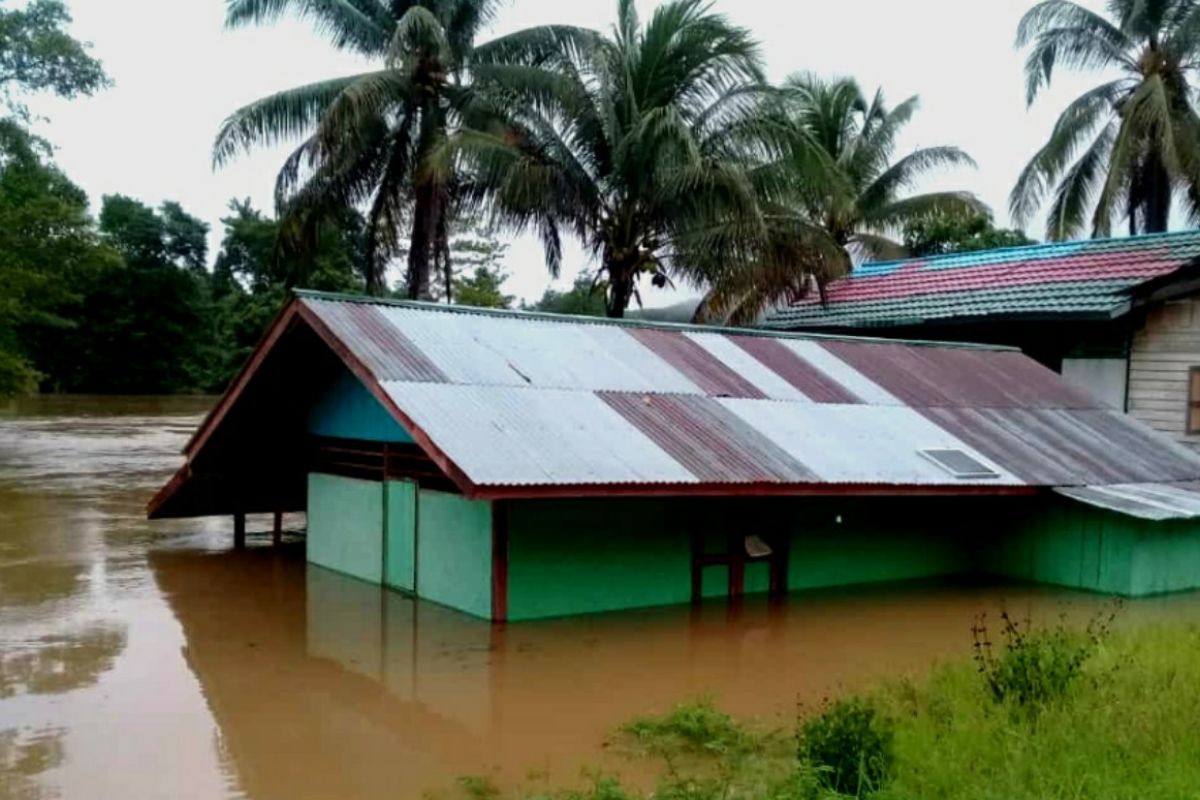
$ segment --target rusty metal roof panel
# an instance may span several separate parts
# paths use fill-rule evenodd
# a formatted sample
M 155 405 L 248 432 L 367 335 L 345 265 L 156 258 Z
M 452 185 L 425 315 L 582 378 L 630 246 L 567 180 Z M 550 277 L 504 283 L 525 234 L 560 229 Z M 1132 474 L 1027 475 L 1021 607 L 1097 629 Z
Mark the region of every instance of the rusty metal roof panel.
M 350 348 L 378 380 L 410 380 L 445 381 L 446 377 L 428 356 L 414 344 L 400 327 L 390 324 L 382 307 L 370 304 L 350 302 L 314 302 L 306 304 L 340 341 Z
M 936 424 L 957 436 L 993 461 L 1004 466 L 1027 484 L 1045 486 L 1086 485 L 1193 480 L 1200 457 L 1184 446 L 1120 413 L 1106 410 L 1048 409 L 995 409 L 927 408 L 922 412 Z
M 733 336 L 715 333 L 688 332 L 686 336 L 751 384 L 765 397 L 773 399 L 806 402 L 810 400 L 794 383 L 770 365 L 754 355 L 746 343 L 757 343 L 782 347 L 774 340 L 764 337 Z
M 858 404 L 806 404 L 728 399 L 720 403 L 829 483 L 909 485 L 1023 485 L 1024 481 L 1007 471 L 1003 464 L 988 457 L 913 409 L 895 406 L 869 406 Z M 995 472 L 995 477 L 966 480 L 957 479 L 924 455 L 922 451 L 937 449 L 961 451 Z
M 699 479 L 595 393 L 564 390 L 400 382 L 386 382 L 382 386 L 391 398 L 476 485 L 578 485 L 616 483 L 697 483 Z
M 1102 486 L 1062 487 L 1055 489 L 1059 494 L 1092 506 L 1138 518 L 1157 521 L 1200 518 L 1200 487 L 1195 483 L 1166 484 L 1160 483 L 1139 483 Z
M 821 482 L 823 478 L 807 468 L 777 444 L 711 398 L 679 395 L 640 395 L 625 393 L 602 393 L 602 399 L 704 483 L 780 483 L 799 484 Z
M 1076 389 L 1050 370 L 1020 353 L 1006 352 L 984 353 L 968 350 L 939 350 L 894 344 L 865 343 L 842 340 L 824 344 L 834 354 L 910 406 L 931 406 L 1013 408 L 1089 408 L 1097 406 L 1095 400 L 1085 393 Z

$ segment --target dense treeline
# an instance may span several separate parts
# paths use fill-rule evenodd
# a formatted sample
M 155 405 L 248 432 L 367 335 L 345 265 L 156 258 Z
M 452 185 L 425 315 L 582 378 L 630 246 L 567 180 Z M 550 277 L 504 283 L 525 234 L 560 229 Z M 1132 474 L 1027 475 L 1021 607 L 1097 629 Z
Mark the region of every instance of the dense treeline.
M 511 308 L 498 237 L 530 232 L 541 239 L 550 276 L 558 276 L 565 237 L 579 241 L 596 266 L 566 291 L 548 290 L 534 308 L 622 317 L 646 286 L 687 285 L 703 296 L 697 317 L 740 324 L 840 277 L 857 262 L 1027 243 L 1022 232 L 995 228 L 989 209 L 967 191 L 915 192 L 930 171 L 974 166 L 971 156 L 951 144 L 901 150 L 901 133 L 919 108 L 916 96 L 894 104 L 850 79 L 798 73 L 772 86 L 755 36 L 700 0 L 667 0 L 642 20 L 632 0 L 617 0 L 612 28 L 602 31 L 559 25 L 537 26 L 484 41 L 500 0 L 343 0 L 227 0 L 229 26 L 267 24 L 291 13 L 309 20 L 336 46 L 365 58 L 367 71 L 278 92 L 233 112 L 218 131 L 212 155 L 218 168 L 248 148 L 300 138 L 277 177 L 274 217 L 242 200 L 231 204 L 218 253 L 207 252 L 207 226 L 175 202 L 152 208 L 133 198 L 109 195 L 93 210 L 84 192 L 54 165 L 48 144 L 29 133 L 25 92 L 88 95 L 109 86 L 102 65 L 65 31 L 70 19 L 62 0 L 33 0 L 16 10 L 0 4 L 0 100 L 10 112 L 0 122 L 0 394 L 29 390 L 119 392 L 210 391 L 225 383 L 294 286 Z M 1200 128 L 1191 83 L 1200 64 L 1200 0 L 1110 0 L 1101 14 L 1064 0 L 1042 0 L 1023 15 L 1015 43 L 1028 51 L 1026 82 L 1030 103 L 1061 69 L 1110 69 L 1115 77 L 1070 104 L 1011 192 L 1011 217 L 1024 224 L 1048 205 L 1046 236 L 1105 235 L 1123 218 L 1131 233 L 1165 231 L 1173 209 L 1200 222 Z

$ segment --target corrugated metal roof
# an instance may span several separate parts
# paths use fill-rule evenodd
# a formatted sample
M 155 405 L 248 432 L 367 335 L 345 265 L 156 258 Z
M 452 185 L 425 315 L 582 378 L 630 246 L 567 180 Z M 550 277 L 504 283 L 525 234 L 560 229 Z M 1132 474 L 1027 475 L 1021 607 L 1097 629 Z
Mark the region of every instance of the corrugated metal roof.
M 486 487 L 659 487 L 671 485 L 714 491 L 723 486 L 792 486 L 813 492 L 823 486 L 954 487 L 1076 486 L 1200 480 L 1200 456 L 1127 417 L 1101 408 L 1049 370 L 1012 350 L 752 333 L 695 327 L 618 324 L 578 318 L 548 318 L 304 294 L 299 302 L 329 328 L 342 348 L 358 359 L 426 444 L 457 471 L 469 491 L 486 494 Z M 960 480 L 920 454 L 931 449 L 959 450 L 998 473 Z
M 555 389 L 388 382 L 382 385 L 391 398 L 477 485 L 516 485 L 634 483 L 698 484 L 699 478 L 594 393 Z
M 1079 487 L 1065 487 L 1054 490 L 1063 495 L 1089 505 L 1143 519 L 1158 521 L 1177 519 L 1200 519 L 1200 483 L 1190 482 L 1177 484 L 1148 483 Z
M 782 329 L 857 328 L 918 325 L 930 321 L 1016 315 L 1041 318 L 1073 316 L 1112 317 L 1127 311 L 1130 290 L 1145 282 L 1167 275 L 1200 259 L 1200 232 L 1191 232 L 1060 243 L 867 264 L 857 267 L 850 275 L 827 286 L 825 302 L 817 297 L 806 298 L 769 316 L 763 326 Z

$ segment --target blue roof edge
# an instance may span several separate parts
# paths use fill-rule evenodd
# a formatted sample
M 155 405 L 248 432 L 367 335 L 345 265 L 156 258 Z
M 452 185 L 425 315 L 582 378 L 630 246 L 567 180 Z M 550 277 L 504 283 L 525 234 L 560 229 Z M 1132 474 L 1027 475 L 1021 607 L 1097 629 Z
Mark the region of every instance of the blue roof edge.
M 879 261 L 864 262 L 860 267 L 885 267 L 915 262 L 934 264 L 944 260 L 959 259 L 970 256 L 989 256 L 1009 254 L 1033 253 L 1073 246 L 1081 247 L 1129 242 L 1134 244 L 1144 241 L 1167 241 L 1184 237 L 1200 238 L 1200 230 L 1188 230 L 1159 233 L 1152 233 L 1089 239 L 1068 240 L 972 251 L 967 251 L 928 256 L 921 256 Z M 846 277 L 854 278 L 853 271 Z

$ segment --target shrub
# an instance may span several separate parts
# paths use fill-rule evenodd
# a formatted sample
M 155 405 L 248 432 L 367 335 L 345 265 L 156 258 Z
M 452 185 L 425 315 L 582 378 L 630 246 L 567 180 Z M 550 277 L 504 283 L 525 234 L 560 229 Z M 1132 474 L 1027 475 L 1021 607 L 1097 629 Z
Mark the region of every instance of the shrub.
M 879 789 L 886 779 L 893 765 L 893 724 L 860 698 L 852 698 L 833 702 L 819 715 L 802 722 L 799 733 L 799 756 L 818 770 L 828 788 L 843 794 L 861 797 Z
M 1084 634 L 1071 630 L 1062 623 L 1050 629 L 1034 630 L 1029 620 L 1019 622 L 1006 612 L 1001 613 L 1003 646 L 998 654 L 990 638 L 985 616 L 978 617 L 972 631 L 974 639 L 973 658 L 996 703 L 1010 701 L 1021 707 L 1035 712 L 1050 703 L 1061 700 L 1065 696 L 1108 629 L 1114 613 L 1094 617 Z

